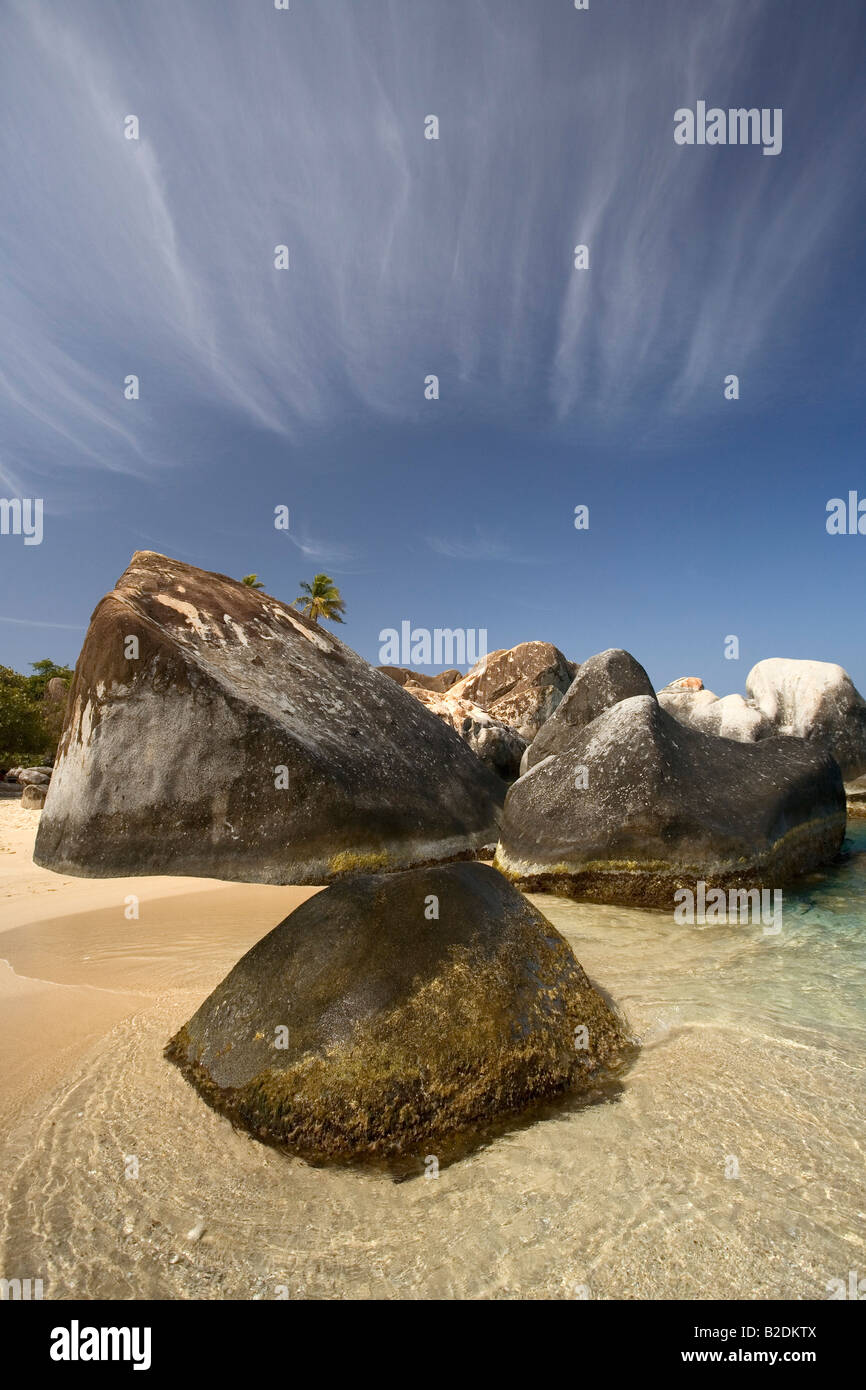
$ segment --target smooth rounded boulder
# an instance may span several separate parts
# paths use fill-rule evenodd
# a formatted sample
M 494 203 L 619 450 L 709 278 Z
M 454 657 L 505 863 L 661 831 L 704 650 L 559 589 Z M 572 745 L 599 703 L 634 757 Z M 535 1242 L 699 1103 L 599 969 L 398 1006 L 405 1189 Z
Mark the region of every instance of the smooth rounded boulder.
M 324 629 L 288 605 L 237 581 L 149 552 L 140 552 L 92 617 L 70 692 L 57 761 L 36 843 L 35 861 L 45 868 L 87 876 L 174 874 L 271 883 L 324 883 L 343 872 L 394 870 L 469 854 L 496 839 L 504 787 L 449 726 Z
M 720 697 L 703 687 L 690 689 L 676 683 L 658 692 L 657 698 L 660 705 L 681 722 L 702 732 L 742 742 L 754 742 L 776 732 L 768 718 L 752 703 L 737 694 Z
M 17 776 L 18 783 L 24 786 L 30 785 L 47 786 L 51 779 L 53 772 L 51 767 L 38 766 L 19 770 Z
M 853 780 L 866 773 L 866 703 L 846 671 L 837 664 L 817 661 L 773 658 L 756 663 L 747 677 L 746 689 L 751 701 L 767 719 L 776 733 L 824 743 L 839 764 L 846 780 Z
M 803 740 L 779 737 L 751 744 L 706 735 L 680 723 L 648 695 L 618 702 L 585 727 L 573 730 L 567 743 L 535 766 L 509 789 L 495 865 L 526 890 L 558 892 L 592 901 L 670 907 L 677 888 L 693 888 L 700 879 L 713 888 L 773 887 L 836 856 L 845 833 L 845 795 L 840 768 L 824 748 Z
M 478 863 L 461 863 L 385 876 L 355 875 L 312 897 L 249 951 L 169 1043 L 166 1052 L 206 1101 L 258 1138 L 310 1159 L 355 1159 L 426 1153 L 494 1120 L 518 1114 L 536 1100 L 589 1087 L 631 1047 L 624 1023 L 590 982 L 567 944 L 551 924 L 494 869 Z
M 629 653 L 621 649 L 609 649 L 591 657 L 579 667 L 577 674 L 559 705 L 543 726 L 529 748 L 520 769 L 522 774 L 569 741 L 572 731 L 590 723 L 607 709 L 625 699 L 640 695 L 653 695 L 653 687 L 645 670 Z

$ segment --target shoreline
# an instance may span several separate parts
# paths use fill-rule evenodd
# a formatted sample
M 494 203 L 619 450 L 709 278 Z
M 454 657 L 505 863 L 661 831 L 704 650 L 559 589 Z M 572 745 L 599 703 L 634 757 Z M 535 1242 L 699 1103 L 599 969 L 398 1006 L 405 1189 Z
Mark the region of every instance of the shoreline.
M 22 808 L 19 803 L 0 802 L 0 1001 L 10 1061 L 0 1072 L 0 1121 L 62 1078 L 87 1048 L 106 1036 L 114 1025 L 151 1005 L 172 984 L 166 979 L 156 985 L 148 973 L 147 952 L 174 942 L 180 930 L 199 930 L 203 949 L 208 947 L 207 920 L 223 923 L 246 919 L 248 927 L 237 932 L 244 951 L 318 889 L 305 887 L 235 884 L 218 880 L 171 877 L 88 879 L 56 874 L 32 863 L 32 850 L 41 811 Z M 130 894 L 138 899 L 138 919 L 125 918 Z M 143 954 L 136 960 L 135 941 L 140 941 Z M 214 970 L 214 985 L 220 977 L 218 964 Z
M 323 1299 L 823 1299 L 828 1281 L 866 1263 L 862 1200 L 864 1033 L 853 938 L 827 949 L 824 920 L 809 903 L 844 890 L 841 874 L 810 880 L 785 938 L 761 939 L 760 928 L 680 928 L 662 913 L 536 897 L 589 975 L 623 1011 L 642 1049 L 614 1095 L 586 1108 L 568 1107 L 508 1128 L 426 1182 L 423 1162 L 401 1183 L 376 1170 L 314 1166 L 257 1142 L 209 1108 L 163 1055 L 164 1044 L 249 947 L 314 890 L 189 880 L 63 880 L 27 860 L 39 815 L 0 805 L 1 1000 L 12 1062 L 0 1077 L 2 1276 L 43 1278 L 46 1299 L 271 1299 L 281 1297 Z M 140 897 L 140 919 L 125 921 L 122 900 L 132 890 Z M 860 850 L 842 874 L 866 873 Z

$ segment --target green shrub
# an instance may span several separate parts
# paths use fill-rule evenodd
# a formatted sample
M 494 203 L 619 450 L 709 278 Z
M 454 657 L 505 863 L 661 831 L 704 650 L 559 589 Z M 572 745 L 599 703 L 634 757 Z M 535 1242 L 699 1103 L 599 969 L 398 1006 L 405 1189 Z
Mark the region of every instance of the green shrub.
M 0 665 L 0 768 L 43 764 L 53 761 L 63 724 L 65 701 L 47 701 L 45 694 L 48 681 L 56 676 L 70 684 L 73 672 L 46 659 L 32 664 L 35 674 L 27 676 Z

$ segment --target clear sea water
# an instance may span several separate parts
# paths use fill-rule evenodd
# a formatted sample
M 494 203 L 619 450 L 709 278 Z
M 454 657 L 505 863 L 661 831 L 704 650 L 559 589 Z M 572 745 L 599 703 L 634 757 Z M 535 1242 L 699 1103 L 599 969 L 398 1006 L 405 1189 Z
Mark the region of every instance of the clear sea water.
M 623 1010 L 642 1048 L 607 1100 L 589 1107 L 565 1106 L 499 1136 L 429 1180 L 419 1153 L 416 1178 L 398 1183 L 380 1173 L 313 1168 L 257 1144 L 209 1110 L 162 1056 L 163 1043 L 250 944 L 273 925 L 273 904 L 237 914 L 237 886 L 168 899 L 142 914 L 135 937 L 119 935 L 116 910 L 54 920 L 33 933 L 7 933 L 11 966 L 41 980 L 91 980 L 93 990 L 135 989 L 142 1005 L 81 1058 L 35 1113 L 22 1117 L 7 1149 L 4 1267 L 46 1279 L 46 1296 L 313 1298 L 827 1298 L 832 1280 L 866 1275 L 866 822 L 853 820 L 842 861 L 787 890 L 782 933 L 766 936 L 760 925 L 681 927 L 663 913 L 579 904 L 540 895 L 534 899 L 569 940 L 579 960 Z M 124 1176 L 129 1155 L 139 1158 L 138 1178 Z

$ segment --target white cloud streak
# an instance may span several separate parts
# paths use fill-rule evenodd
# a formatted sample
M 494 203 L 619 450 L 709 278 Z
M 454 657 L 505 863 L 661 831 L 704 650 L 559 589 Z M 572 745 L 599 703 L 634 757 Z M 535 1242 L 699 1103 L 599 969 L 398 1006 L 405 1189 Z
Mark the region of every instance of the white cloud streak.
M 765 15 L 760 0 L 733 7 L 631 6 L 625 28 L 509 2 L 444 5 L 441 13 L 416 0 L 358 6 L 343 0 L 281 12 L 228 0 L 218 7 L 185 0 L 151 0 L 147 7 L 21 0 L 8 7 L 0 69 L 5 116 L 0 149 L 15 202 L 0 237 L 0 308 L 6 328 L 0 371 L 7 448 L 0 469 L 7 488 L 26 475 L 93 466 L 145 476 L 172 458 L 164 436 L 171 413 L 213 408 L 288 439 L 363 415 L 398 421 L 418 416 L 425 374 L 440 374 L 444 398 L 465 400 L 473 418 L 530 408 L 551 418 L 621 419 L 642 391 L 669 412 L 698 411 L 724 371 L 748 368 L 775 333 L 791 331 L 808 308 L 801 282 L 815 253 L 842 223 L 858 111 L 843 119 L 831 150 L 816 142 L 768 161 L 756 149 L 697 150 L 673 145 L 673 111 L 699 97 L 741 101 L 743 67 Z M 788 74 L 788 139 L 810 111 L 810 68 L 807 54 Z M 142 400 L 123 401 L 123 378 L 141 373 Z M 572 269 L 572 247 L 590 244 L 591 270 Z M 141 140 L 123 139 L 123 119 L 132 112 L 141 120 Z M 440 117 L 440 141 L 424 141 L 423 121 L 432 112 Z M 274 246 L 290 247 L 291 270 L 273 270 Z

